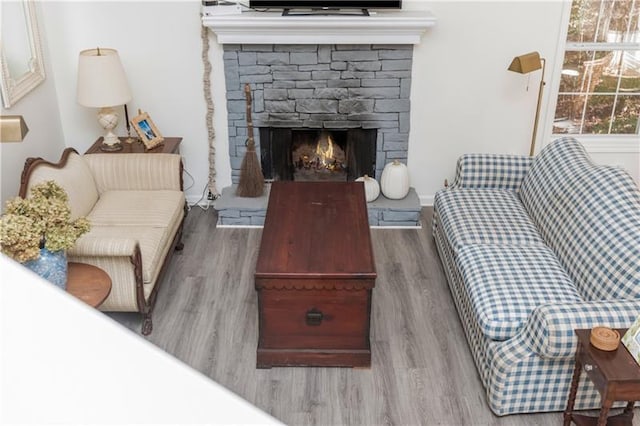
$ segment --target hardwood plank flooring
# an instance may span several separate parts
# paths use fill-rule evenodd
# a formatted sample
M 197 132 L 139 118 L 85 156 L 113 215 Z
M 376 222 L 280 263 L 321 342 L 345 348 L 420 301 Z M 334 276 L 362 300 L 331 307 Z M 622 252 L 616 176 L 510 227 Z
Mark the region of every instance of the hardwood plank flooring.
M 174 257 L 160 289 L 154 315 L 154 329 L 148 340 L 285 423 L 299 425 L 375 425 L 379 424 L 446 425 L 557 425 L 562 423 L 562 413 L 549 413 L 496 417 L 489 409 L 435 247 L 431 233 L 431 208 L 422 209 L 422 230 L 371 230 L 378 278 L 373 294 L 371 337 L 372 349 L 372 369 L 310 368 L 276 368 L 269 370 L 256 370 L 257 320 L 257 297 L 254 289 L 253 276 L 262 231 L 258 229 L 216 229 L 216 211 L 197 208 L 191 209 L 185 224 L 185 249 Z M 110 312 L 110 316 L 139 334 L 140 315 Z M 636 414 L 633 425 L 640 426 L 640 414 Z

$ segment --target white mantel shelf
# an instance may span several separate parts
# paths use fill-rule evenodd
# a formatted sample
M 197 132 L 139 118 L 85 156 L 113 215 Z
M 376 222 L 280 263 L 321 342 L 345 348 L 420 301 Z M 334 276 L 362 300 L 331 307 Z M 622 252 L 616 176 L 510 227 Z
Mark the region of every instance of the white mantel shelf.
M 423 33 L 436 22 L 436 18 L 427 11 L 394 11 L 392 12 L 379 12 L 370 16 L 284 16 L 275 12 L 245 12 L 237 15 L 203 16 L 203 25 L 210 28 L 217 36 L 218 43 L 223 44 L 419 44 Z

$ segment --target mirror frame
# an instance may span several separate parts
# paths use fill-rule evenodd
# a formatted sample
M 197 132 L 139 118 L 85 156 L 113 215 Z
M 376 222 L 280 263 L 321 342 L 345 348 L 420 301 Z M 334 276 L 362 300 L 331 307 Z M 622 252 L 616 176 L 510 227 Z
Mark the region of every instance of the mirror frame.
M 41 40 L 37 19 L 35 5 L 32 0 L 22 0 L 26 18 L 27 32 L 30 38 L 29 42 L 31 55 L 28 66 L 30 70 L 19 76 L 11 76 L 6 59 L 4 47 L 0 46 L 1 77 L 0 84 L 4 107 L 9 108 L 40 84 L 45 80 L 45 74 Z

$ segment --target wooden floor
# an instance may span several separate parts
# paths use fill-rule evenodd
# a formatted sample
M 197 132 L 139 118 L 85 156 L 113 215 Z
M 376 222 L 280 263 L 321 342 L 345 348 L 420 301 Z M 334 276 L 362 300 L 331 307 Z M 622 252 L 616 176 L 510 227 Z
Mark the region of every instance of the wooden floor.
M 431 209 L 423 209 L 423 228 L 419 230 L 371 230 L 378 274 L 377 285 L 373 292 L 371 337 L 372 349 L 372 368 L 367 370 L 328 368 L 276 368 L 269 370 L 256 370 L 257 318 L 257 299 L 253 284 L 253 276 L 261 234 L 261 229 L 216 229 L 216 214 L 213 210 L 203 211 L 197 207 L 192 209 L 186 221 L 184 250 L 175 256 L 160 289 L 154 316 L 154 329 L 148 340 L 287 424 L 352 425 L 394 424 L 455 425 L 558 425 L 562 423 L 562 413 L 554 413 L 497 417 L 490 411 L 451 297 L 430 231 Z M 113 318 L 139 333 L 140 319 L 136 314 L 109 314 Z M 633 425 L 640 425 L 637 413 Z

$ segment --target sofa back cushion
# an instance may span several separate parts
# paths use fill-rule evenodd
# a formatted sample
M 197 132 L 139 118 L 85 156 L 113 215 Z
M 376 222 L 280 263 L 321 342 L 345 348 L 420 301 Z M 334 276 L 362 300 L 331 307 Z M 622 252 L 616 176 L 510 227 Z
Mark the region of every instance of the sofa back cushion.
M 82 216 L 87 216 L 91 211 L 98 200 L 98 191 L 92 173 L 83 158 L 75 152 L 71 152 L 65 163 L 63 158 L 61 165 L 56 165 L 49 163 L 41 163 L 31 172 L 27 188 L 27 196 L 29 196 L 30 188 L 41 182 L 53 180 L 67 191 L 72 219 Z
M 545 241 L 554 251 L 572 279 L 581 295 L 588 300 L 640 298 L 640 192 L 630 176 L 620 168 L 594 165 L 581 144 L 573 138 L 561 138 L 545 148 L 534 160 L 530 170 L 523 182 L 519 196 Z

